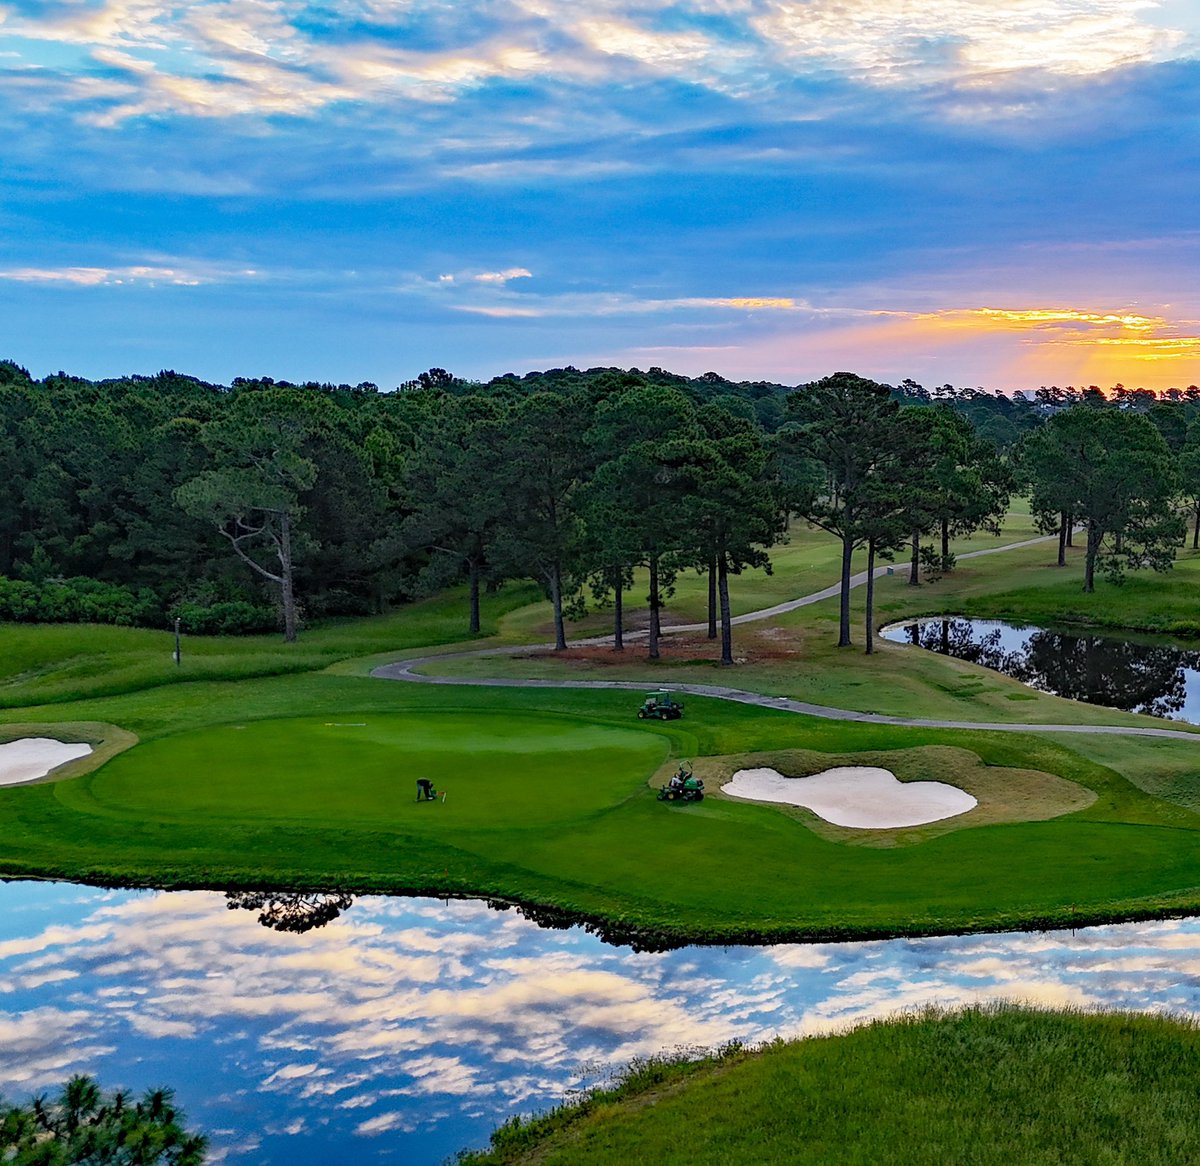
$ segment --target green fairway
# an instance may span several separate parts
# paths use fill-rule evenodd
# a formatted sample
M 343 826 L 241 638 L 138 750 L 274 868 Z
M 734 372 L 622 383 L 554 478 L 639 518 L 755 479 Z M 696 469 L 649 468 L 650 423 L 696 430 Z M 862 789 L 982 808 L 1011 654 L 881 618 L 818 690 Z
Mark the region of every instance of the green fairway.
M 776 1043 L 754 1053 L 734 1048 L 694 1061 L 668 1057 L 634 1064 L 621 1082 L 537 1120 L 509 1122 L 494 1133 L 492 1151 L 465 1156 L 467 1166 L 620 1166 L 637 1160 L 672 1166 L 730 1166 L 735 1163 L 942 1166 L 947 1163 L 1008 1166 L 1015 1163 L 1126 1164 L 1130 1166 L 1168 1166 L 1200 1160 L 1200 1129 L 1194 1119 L 1194 1095 L 1200 1084 L 1200 1033 L 1194 1023 L 1157 1016 L 1039 1011 L 1021 1008 L 986 1008 L 945 1015 L 933 1012 L 874 1023 L 844 1035 Z
M 464 596 L 458 591 L 393 614 L 316 628 L 291 647 L 263 637 L 185 641 L 184 667 L 174 668 L 166 634 L 123 628 L 5 626 L 0 738 L 54 733 L 103 745 L 93 757 L 64 771 L 72 779 L 0 789 L 0 873 L 163 885 L 315 887 L 491 896 L 564 911 L 650 942 L 892 934 L 1083 922 L 1200 909 L 1200 758 L 1191 742 L 944 730 L 823 720 L 717 700 L 689 699 L 686 719 L 668 724 L 636 721 L 636 692 L 403 685 L 366 677 L 372 663 L 427 651 L 462 652 Z M 438 673 L 717 683 L 849 709 L 956 720 L 1147 725 L 1151 720 L 1047 696 L 969 664 L 884 643 L 875 656 L 833 648 L 833 600 L 736 631 L 746 662 L 722 671 L 695 655 L 698 640 L 667 641 L 662 662 L 648 665 L 640 652 L 455 658 L 431 666 Z M 838 764 L 883 764 L 907 781 L 935 777 L 975 793 L 981 806 L 958 821 L 898 831 L 857 833 L 815 822 L 802 810 L 721 799 L 712 780 L 704 803 L 672 807 L 656 801 L 653 785 L 667 759 L 683 757 L 711 776 L 738 757 L 787 757 L 798 775 Z M 883 617 L 987 604 L 1000 594 L 1058 594 L 1066 584 L 1046 544 L 966 562 L 943 582 L 912 589 L 899 577 L 880 582 Z M 776 601 L 793 588 L 828 583 L 832 540 L 807 530 L 778 558 L 779 574 L 755 602 Z M 531 588 L 510 588 L 487 600 L 484 625 L 492 643 L 528 643 L 547 610 Z M 435 804 L 415 802 L 415 779 L 428 778 L 448 796 Z M 1139 579 L 1139 587 L 1161 588 L 1194 569 L 1189 557 L 1177 576 Z
M 494 896 L 563 909 L 656 938 L 761 938 L 941 931 L 1118 917 L 1194 907 L 1200 902 L 1200 816 L 1150 795 L 1119 773 L 1125 759 L 1136 759 L 1141 784 L 1167 786 L 1198 770 L 1187 742 L 1157 742 L 1149 754 L 1133 741 L 1109 744 L 1103 763 L 1088 759 L 1072 740 L 836 723 L 713 700 L 693 700 L 686 720 L 664 724 L 635 719 L 636 699 L 622 692 L 432 688 L 337 676 L 311 675 L 214 684 L 180 685 L 35 711 L 28 723 L 67 706 L 74 720 L 115 723 L 135 732 L 142 742 L 81 779 L 0 790 L 1 871 L 166 885 L 313 886 Z M 799 748 L 841 762 L 941 745 L 939 779 L 979 782 L 978 764 L 1062 778 L 1096 797 L 1086 808 L 1044 821 L 995 822 L 970 829 L 914 828 L 892 846 L 863 846 L 815 833 L 788 809 L 709 797 L 699 805 L 669 806 L 656 801 L 651 779 L 669 753 L 694 759 Z M 428 777 L 449 793 L 445 803 L 415 803 L 415 778 Z

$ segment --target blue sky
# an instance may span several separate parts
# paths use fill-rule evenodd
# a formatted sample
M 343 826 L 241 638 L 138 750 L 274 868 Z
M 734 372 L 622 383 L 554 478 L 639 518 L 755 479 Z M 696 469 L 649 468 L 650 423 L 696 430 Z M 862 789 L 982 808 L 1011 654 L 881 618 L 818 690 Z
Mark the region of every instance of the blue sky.
M 170 367 L 215 380 L 257 375 L 393 385 L 434 364 L 471 377 L 569 364 L 654 366 L 797 383 L 844 367 L 883 379 L 1019 388 L 1063 382 L 1163 386 L 1200 382 L 1200 227 L 1195 210 L 1200 136 L 1200 6 L 1189 0 L 596 0 L 350 0 L 333 4 L 278 0 L 172 3 L 161 0 L 0 1 L 0 307 L 4 353 L 40 375 L 61 368 L 95 377 Z

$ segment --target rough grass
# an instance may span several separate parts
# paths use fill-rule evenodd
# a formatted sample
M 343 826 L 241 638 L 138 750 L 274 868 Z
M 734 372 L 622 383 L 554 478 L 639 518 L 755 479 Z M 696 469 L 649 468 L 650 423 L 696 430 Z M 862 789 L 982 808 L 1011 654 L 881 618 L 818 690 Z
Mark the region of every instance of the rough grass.
M 876 1022 L 842 1035 L 776 1043 L 755 1051 L 731 1049 L 690 1062 L 669 1058 L 635 1064 L 620 1082 L 537 1120 L 509 1122 L 494 1133 L 492 1151 L 462 1156 L 468 1166 L 619 1166 L 639 1160 L 669 1166 L 732 1166 L 737 1163 L 929 1166 L 957 1163 L 990 1166 L 1020 1164 L 1166 1166 L 1200 1160 L 1200 1125 L 1195 1120 L 1194 1098 L 1200 1085 L 1200 1032 L 1190 1020 L 1122 1013 L 1051 1012 L 1011 1007 L 972 1008 L 951 1015 L 933 1011 Z
M 467 611 L 465 593 L 458 589 L 382 616 L 334 622 L 302 632 L 298 643 L 287 646 L 280 636 L 184 636 L 180 666 L 173 661 L 174 641 L 172 632 L 98 625 L 0 624 L 0 708 L 18 708 L 37 704 L 132 692 L 154 686 L 201 680 L 234 680 L 316 670 L 348 658 L 443 644 L 466 639 Z M 502 615 L 537 598 L 535 588 L 517 585 L 484 599 L 482 636 L 496 634 Z

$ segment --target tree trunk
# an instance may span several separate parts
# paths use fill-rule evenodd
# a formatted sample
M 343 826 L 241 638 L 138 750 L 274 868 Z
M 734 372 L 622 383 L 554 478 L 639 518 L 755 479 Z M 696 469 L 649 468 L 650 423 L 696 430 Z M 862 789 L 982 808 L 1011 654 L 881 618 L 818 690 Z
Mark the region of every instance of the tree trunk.
M 850 646 L 852 642 L 850 631 L 850 584 L 852 564 L 853 541 L 848 534 L 843 536 L 841 581 L 840 588 L 840 615 L 838 647 Z
M 722 549 L 717 560 L 721 631 L 721 665 L 733 665 L 732 648 L 731 617 L 729 595 L 727 561 L 726 555 Z
M 914 586 L 920 586 L 919 558 L 920 548 L 920 530 L 913 529 L 912 536 L 911 566 L 910 571 L 909 585 Z
M 293 581 L 293 570 L 290 534 L 290 515 L 284 510 L 281 515 L 279 553 L 281 569 L 280 579 L 281 593 L 285 630 L 285 642 L 294 643 L 297 638 L 297 622 Z
M 1087 537 L 1085 569 L 1084 593 L 1090 593 L 1094 592 L 1094 584 L 1095 564 L 1102 536 L 1102 532 L 1096 529 L 1094 525 L 1089 523 L 1087 530 Z
M 1196 503 L 1195 522 L 1192 549 L 1200 549 L 1200 501 Z
M 865 620 L 866 654 L 873 654 L 875 637 L 873 626 L 874 575 L 876 549 L 875 540 L 871 538 L 868 545 L 868 556 L 866 590 L 866 616 Z
M 941 548 L 942 568 L 944 572 L 947 568 L 946 564 L 949 562 L 949 521 L 948 516 L 943 516 L 941 520 Z
M 566 649 L 565 630 L 562 602 L 562 590 L 561 567 L 556 560 L 549 573 L 549 581 L 554 612 L 555 642 L 555 651 L 561 651 Z
M 711 556 L 708 568 L 708 639 L 717 639 L 717 609 L 718 605 L 717 562 L 716 556 Z
M 1060 516 L 1060 526 L 1058 536 L 1058 553 L 1057 564 L 1060 568 L 1066 565 L 1066 552 L 1068 533 L 1068 516 L 1064 511 Z
M 1124 531 L 1119 529 L 1115 533 L 1114 537 L 1115 543 L 1114 552 L 1118 554 L 1123 552 Z
M 478 635 L 481 629 L 480 608 L 480 571 L 478 561 L 473 557 L 469 562 L 470 598 L 469 635 Z
M 1066 545 L 1070 548 L 1074 547 L 1073 538 L 1074 517 L 1073 514 L 1068 513 L 1066 517 L 1067 532 L 1066 539 Z
M 613 635 L 614 639 L 613 646 L 613 651 L 623 651 L 624 647 L 623 636 L 623 568 L 617 567 L 613 573 L 614 589 L 614 614 Z
M 660 624 L 659 611 L 660 605 L 659 588 L 658 555 L 652 555 L 649 560 L 649 610 L 650 614 L 648 644 L 648 655 L 650 659 L 659 659 L 659 646 Z

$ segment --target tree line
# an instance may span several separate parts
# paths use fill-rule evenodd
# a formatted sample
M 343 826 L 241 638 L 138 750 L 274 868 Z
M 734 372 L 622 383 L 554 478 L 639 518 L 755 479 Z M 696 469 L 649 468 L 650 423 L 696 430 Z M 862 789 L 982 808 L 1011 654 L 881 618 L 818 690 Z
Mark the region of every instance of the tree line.
M 1188 497 L 1200 533 L 1200 490 L 1190 458 L 1200 464 L 1199 400 L 1024 400 L 962 389 L 880 385 L 845 372 L 798 388 L 650 371 L 562 369 L 470 383 L 435 368 L 390 393 L 368 383 L 354 386 L 239 379 L 223 387 L 171 372 L 96 382 L 59 373 L 39 381 L 7 360 L 0 369 L 0 619 L 74 619 L 159 626 L 177 616 L 192 631 L 251 631 L 281 625 L 290 641 L 307 620 L 377 612 L 459 582 L 466 583 L 466 628 L 479 632 L 481 593 L 515 579 L 535 579 L 552 604 L 556 646 L 566 646 L 566 621 L 596 607 L 610 608 L 618 650 L 628 603 L 645 604 L 650 657 L 658 656 L 662 610 L 682 572 L 698 571 L 709 579 L 708 633 L 732 662 L 730 582 L 749 569 L 771 569 L 768 554 L 797 516 L 843 539 L 841 644 L 849 644 L 850 557 L 865 547 L 870 568 L 880 557 L 908 556 L 910 582 L 954 568 L 949 539 L 997 524 L 1014 489 L 1028 490 L 1045 529 L 1088 529 L 1088 587 L 1096 570 L 1164 566 L 1179 535 L 1179 498 Z M 1111 466 L 1141 466 L 1140 478 L 1125 474 L 1121 503 L 1112 505 L 1113 484 L 1100 478 L 1100 450 L 1114 450 Z M 639 569 L 648 581 L 645 595 L 629 596 Z

